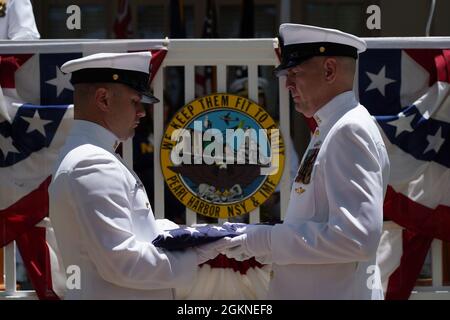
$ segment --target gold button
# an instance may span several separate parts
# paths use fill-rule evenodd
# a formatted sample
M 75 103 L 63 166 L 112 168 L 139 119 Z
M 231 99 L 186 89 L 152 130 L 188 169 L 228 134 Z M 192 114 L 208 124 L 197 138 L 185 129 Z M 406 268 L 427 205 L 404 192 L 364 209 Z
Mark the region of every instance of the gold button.
M 320 134 L 320 131 L 321 130 L 317 129 L 314 134 L 317 136 L 321 135 Z
M 321 46 L 319 49 L 319 50 L 321 53 L 325 52 L 326 48 L 325 50 L 325 47 Z
M 113 76 L 113 80 L 118 80 L 119 79 L 119 75 L 118 74 L 114 74 Z
M 295 189 L 296 193 L 301 194 L 305 192 L 305 189 L 301 187 L 299 187 Z

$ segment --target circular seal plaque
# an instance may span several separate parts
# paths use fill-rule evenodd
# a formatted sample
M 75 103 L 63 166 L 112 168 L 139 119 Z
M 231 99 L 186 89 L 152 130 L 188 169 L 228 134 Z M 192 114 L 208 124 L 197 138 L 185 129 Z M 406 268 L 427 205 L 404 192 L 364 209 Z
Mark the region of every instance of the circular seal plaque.
M 161 165 L 164 178 L 169 188 L 176 198 L 193 211 L 206 216 L 224 219 L 249 213 L 266 201 L 275 190 L 281 178 L 284 166 L 284 143 L 277 125 L 264 108 L 245 98 L 234 95 L 217 93 L 194 100 L 180 109 L 170 121 L 165 131 L 161 144 Z

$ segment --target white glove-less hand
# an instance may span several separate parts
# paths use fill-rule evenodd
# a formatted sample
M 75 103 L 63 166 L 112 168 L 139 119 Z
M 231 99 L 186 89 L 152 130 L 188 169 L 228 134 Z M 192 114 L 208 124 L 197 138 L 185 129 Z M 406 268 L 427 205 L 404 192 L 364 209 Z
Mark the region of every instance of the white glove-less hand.
M 198 265 L 202 264 L 217 257 L 221 252 L 225 250 L 225 248 L 229 246 L 229 238 L 223 238 L 216 241 L 202 245 L 194 247 L 195 250 L 197 254 L 197 261 Z
M 271 252 L 271 234 L 272 226 L 262 225 L 247 225 L 243 230 L 243 234 L 227 240 L 229 243 L 225 251 L 227 257 L 242 261 L 254 257 L 261 257 L 269 255 Z

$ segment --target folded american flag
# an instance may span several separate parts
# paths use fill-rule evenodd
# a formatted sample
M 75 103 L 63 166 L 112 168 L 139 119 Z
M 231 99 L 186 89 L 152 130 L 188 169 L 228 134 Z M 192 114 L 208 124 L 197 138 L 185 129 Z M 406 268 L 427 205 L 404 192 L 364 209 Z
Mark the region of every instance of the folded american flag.
M 152 242 L 155 246 L 169 250 L 179 250 L 212 242 L 225 237 L 234 237 L 240 234 L 237 230 L 237 225 L 225 225 L 222 226 L 206 225 L 201 225 L 193 227 L 186 227 L 169 230 L 165 230 L 162 234 L 158 235 Z

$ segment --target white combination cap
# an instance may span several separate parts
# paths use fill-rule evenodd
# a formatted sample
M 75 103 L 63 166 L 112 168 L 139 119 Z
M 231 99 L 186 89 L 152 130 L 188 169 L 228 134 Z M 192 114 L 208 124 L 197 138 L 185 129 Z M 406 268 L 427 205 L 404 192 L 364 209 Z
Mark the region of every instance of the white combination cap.
M 279 29 L 279 44 L 282 59 L 281 63 L 275 70 L 275 75 L 280 76 L 286 74 L 287 70 L 315 56 L 348 56 L 357 59 L 359 53 L 364 52 L 367 47 L 364 40 L 351 34 L 346 33 L 338 30 L 306 25 L 285 23 L 281 25 Z
M 83 83 L 98 83 L 102 82 L 113 83 L 120 83 L 130 87 L 142 94 L 142 102 L 147 103 L 156 103 L 160 101 L 150 92 L 149 85 L 149 81 L 151 78 L 151 60 L 152 56 L 150 52 L 135 52 L 133 53 L 100 53 L 91 55 L 77 59 L 71 60 L 62 65 L 61 71 L 65 73 L 72 73 L 71 80 L 72 84 Z

